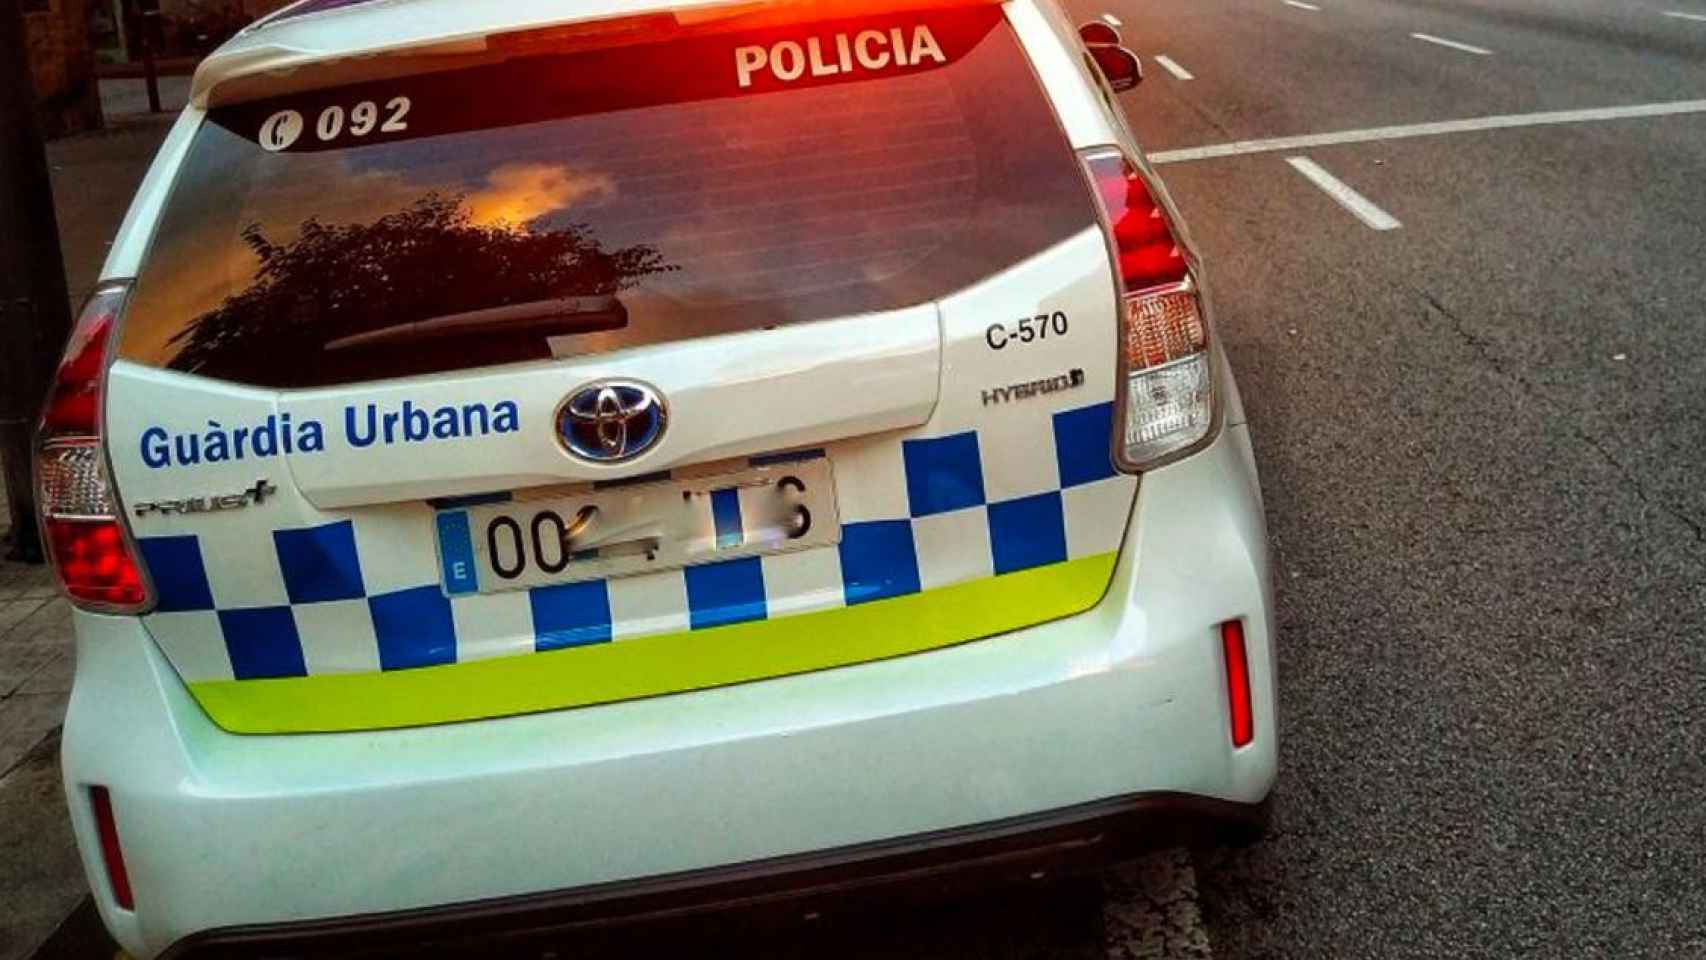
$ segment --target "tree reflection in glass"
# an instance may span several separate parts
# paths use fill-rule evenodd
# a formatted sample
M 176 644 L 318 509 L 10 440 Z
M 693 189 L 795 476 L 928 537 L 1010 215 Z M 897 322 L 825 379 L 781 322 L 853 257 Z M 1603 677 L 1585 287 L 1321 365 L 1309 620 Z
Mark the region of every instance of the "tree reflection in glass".
M 259 262 L 252 282 L 188 324 L 170 342 L 180 348 L 169 365 L 177 369 L 247 382 L 269 382 L 282 364 L 354 369 L 369 378 L 440 368 L 476 366 L 550 357 L 548 336 L 617 329 L 628 321 L 617 295 L 645 276 L 673 270 L 654 246 L 643 243 L 607 251 L 585 224 L 477 224 L 461 197 L 432 192 L 403 209 L 366 223 L 326 224 L 313 216 L 302 222 L 294 240 L 276 244 L 254 223 L 240 234 Z M 449 351 L 448 363 L 423 362 L 422 352 Z

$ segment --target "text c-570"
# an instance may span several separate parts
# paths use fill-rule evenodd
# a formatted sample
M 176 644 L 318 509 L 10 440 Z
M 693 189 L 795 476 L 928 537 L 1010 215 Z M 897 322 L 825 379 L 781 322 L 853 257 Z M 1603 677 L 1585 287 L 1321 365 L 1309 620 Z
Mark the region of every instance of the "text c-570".
M 1003 349 L 1010 343 L 1028 344 L 1044 340 L 1052 335 L 1056 337 L 1064 336 L 1069 330 L 1068 316 L 1063 312 L 1056 312 L 1021 318 L 1011 325 L 994 323 L 985 330 L 986 345 L 995 350 Z

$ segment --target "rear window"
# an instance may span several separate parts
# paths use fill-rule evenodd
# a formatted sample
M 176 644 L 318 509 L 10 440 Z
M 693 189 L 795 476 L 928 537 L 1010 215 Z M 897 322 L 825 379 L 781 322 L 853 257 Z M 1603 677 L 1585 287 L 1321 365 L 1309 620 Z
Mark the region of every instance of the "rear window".
M 196 135 L 168 201 L 126 319 L 122 356 L 141 362 L 264 387 L 315 386 L 558 357 L 904 307 L 942 297 L 1070 236 L 1095 221 L 1077 164 L 1024 56 L 997 7 L 980 7 L 823 22 L 568 54 L 528 56 L 214 109 Z

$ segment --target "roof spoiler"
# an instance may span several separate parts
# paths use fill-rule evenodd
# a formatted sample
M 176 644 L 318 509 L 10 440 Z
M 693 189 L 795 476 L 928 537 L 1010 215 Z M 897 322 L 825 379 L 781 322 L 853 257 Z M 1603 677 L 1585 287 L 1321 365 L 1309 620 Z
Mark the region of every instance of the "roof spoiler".
M 650 0 L 608 0 L 571 7 L 558 0 L 514 0 L 498 5 L 452 0 L 411 0 L 403 16 L 396 0 L 304 0 L 250 26 L 202 61 L 193 80 L 190 103 L 202 109 L 316 89 L 467 66 L 545 52 L 570 52 L 803 22 L 854 18 L 864 14 L 996 5 L 1003 0 L 690 0 L 662 9 Z

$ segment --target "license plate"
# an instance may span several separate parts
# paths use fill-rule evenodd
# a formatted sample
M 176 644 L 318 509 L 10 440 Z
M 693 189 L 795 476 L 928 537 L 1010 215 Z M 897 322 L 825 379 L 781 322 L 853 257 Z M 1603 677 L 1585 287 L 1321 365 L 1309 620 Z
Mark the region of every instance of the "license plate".
M 439 511 L 436 517 L 444 590 L 450 594 L 491 593 L 586 580 L 627 576 L 707 562 L 810 548 L 839 543 L 840 528 L 829 458 L 819 456 L 712 475 L 600 486 L 571 493 L 546 491 L 501 502 Z

